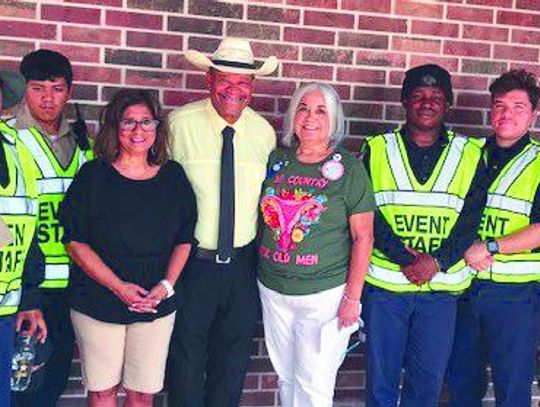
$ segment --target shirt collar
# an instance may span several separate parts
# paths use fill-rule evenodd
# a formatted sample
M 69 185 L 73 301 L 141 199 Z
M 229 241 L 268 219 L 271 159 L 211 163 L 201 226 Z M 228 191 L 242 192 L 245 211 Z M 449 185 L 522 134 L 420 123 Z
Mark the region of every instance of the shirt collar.
M 504 152 L 505 155 L 509 155 L 514 156 L 520 152 L 530 143 L 532 143 L 532 141 L 529 133 L 526 133 L 520 140 L 510 147 L 506 148 L 498 146 L 496 143 L 496 136 L 489 137 L 485 145 L 491 150 L 500 152 Z
M 222 130 L 227 126 L 232 127 L 235 131 L 235 136 L 243 133 L 245 126 L 245 111 L 248 107 L 245 108 L 240 116 L 236 122 L 232 124 L 229 123 L 218 114 L 213 105 L 210 98 L 207 98 L 206 109 L 209 118 L 217 134 L 221 135 Z
M 430 147 L 438 146 L 443 147 L 447 145 L 449 141 L 448 138 L 448 131 L 445 125 L 443 124 L 440 129 L 439 136 L 435 141 L 434 144 L 426 148 L 432 148 Z M 408 133 L 408 129 L 406 124 L 400 128 L 399 132 L 402 136 L 406 144 L 412 147 L 421 148 L 411 141 Z
M 29 108 L 24 98 L 23 101 L 13 108 L 12 113 L 17 119 L 17 128 L 24 129 L 34 127 L 42 134 L 48 136 L 49 135 L 34 118 L 30 112 Z M 70 124 L 68 122 L 63 113 L 60 119 L 60 124 L 57 136 L 59 138 L 63 137 L 69 134 L 71 130 Z

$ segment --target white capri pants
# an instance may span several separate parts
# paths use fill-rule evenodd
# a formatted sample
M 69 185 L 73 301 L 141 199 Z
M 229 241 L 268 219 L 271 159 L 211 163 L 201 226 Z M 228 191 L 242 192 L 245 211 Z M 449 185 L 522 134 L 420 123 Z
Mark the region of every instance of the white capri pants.
M 305 295 L 284 295 L 265 287 L 259 280 L 259 286 L 262 304 L 266 346 L 273 366 L 277 374 L 282 407 L 332 407 L 337 372 L 342 362 L 351 334 L 357 327 L 344 328 L 339 331 L 332 329 L 344 291 L 345 285 L 313 294 Z M 324 335 L 321 342 L 321 331 Z

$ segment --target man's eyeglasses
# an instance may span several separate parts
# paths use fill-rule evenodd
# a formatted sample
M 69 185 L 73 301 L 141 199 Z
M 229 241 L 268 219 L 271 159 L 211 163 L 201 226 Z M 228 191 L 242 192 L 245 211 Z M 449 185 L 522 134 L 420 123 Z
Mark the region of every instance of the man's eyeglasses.
M 139 124 L 143 131 L 155 131 L 160 121 L 156 120 L 146 119 L 139 121 L 132 119 L 122 119 L 119 123 L 119 128 L 122 130 L 131 131 L 135 130 Z

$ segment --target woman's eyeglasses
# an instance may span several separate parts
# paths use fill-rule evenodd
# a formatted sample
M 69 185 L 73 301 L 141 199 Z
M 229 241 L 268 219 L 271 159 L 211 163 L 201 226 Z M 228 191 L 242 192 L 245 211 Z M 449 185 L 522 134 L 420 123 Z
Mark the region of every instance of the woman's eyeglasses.
M 132 119 L 123 119 L 119 121 L 119 128 L 122 130 L 131 131 L 135 130 L 139 124 L 143 131 L 155 131 L 159 123 L 159 120 L 146 119 L 139 121 Z

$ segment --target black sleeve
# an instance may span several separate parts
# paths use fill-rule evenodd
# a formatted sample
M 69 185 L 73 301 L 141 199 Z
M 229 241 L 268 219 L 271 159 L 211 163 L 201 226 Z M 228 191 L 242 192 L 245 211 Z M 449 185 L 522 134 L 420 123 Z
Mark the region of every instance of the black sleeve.
M 477 237 L 477 232 L 485 205 L 488 185 L 486 175 L 486 168 L 483 160 L 480 160 L 469 191 L 465 199 L 463 208 L 454 227 L 451 232 L 449 237 L 442 243 L 441 247 L 431 254 L 437 259 L 442 270 L 445 271 L 460 260 L 466 251 Z
M 194 232 L 197 219 L 197 206 L 194 192 L 184 171 L 180 164 L 175 163 L 178 167 L 180 195 L 182 198 L 182 207 L 181 220 L 179 225 L 178 232 L 175 238 L 175 244 L 190 243 L 196 246 L 197 242 L 194 236 Z
M 59 206 L 58 217 L 60 222 L 64 229 L 64 234 L 62 240 L 63 243 L 68 243 L 72 241 L 87 243 L 88 239 L 88 217 L 89 197 L 91 193 L 91 173 L 89 165 L 93 164 L 92 160 L 91 162 L 84 164 L 74 178 L 63 199 Z
M 540 221 L 540 186 L 536 191 L 531 211 L 530 220 L 531 218 L 531 223 L 539 223 Z
M 411 264 L 414 260 L 414 255 L 408 252 L 401 240 L 396 234 L 394 234 L 390 226 L 380 211 L 377 209 L 375 213 L 374 224 L 374 247 L 381 251 L 384 254 L 394 263 L 404 266 Z M 364 143 L 362 150 L 362 159 L 367 172 L 370 177 L 370 151 L 368 143 Z
M 45 267 L 44 256 L 40 248 L 36 235 L 34 235 L 25 261 L 22 279 L 22 295 L 19 310 L 22 311 L 30 310 L 40 308 L 42 300 L 41 293 L 39 286 L 44 280 Z

